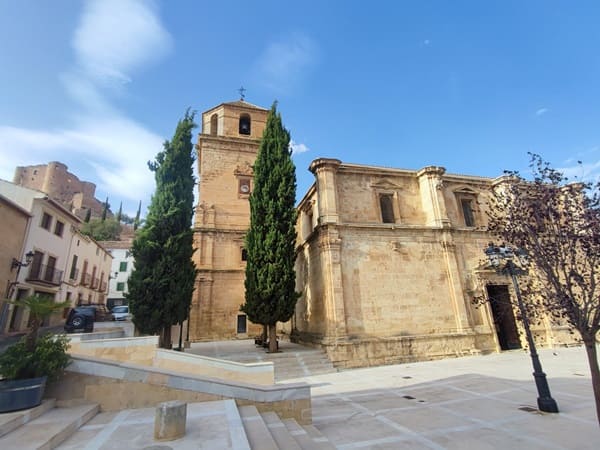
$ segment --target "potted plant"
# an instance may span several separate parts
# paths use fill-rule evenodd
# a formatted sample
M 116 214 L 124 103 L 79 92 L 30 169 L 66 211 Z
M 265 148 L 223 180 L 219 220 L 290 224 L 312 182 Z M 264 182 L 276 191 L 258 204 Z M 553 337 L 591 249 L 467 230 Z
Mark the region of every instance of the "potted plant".
M 35 295 L 10 303 L 27 308 L 30 312 L 29 331 L 21 340 L 7 349 L 0 356 L 0 413 L 29 408 L 40 405 L 47 380 L 55 380 L 69 363 L 68 346 L 68 340 L 65 335 L 58 335 L 46 334 L 38 337 L 39 329 L 44 319 L 52 314 L 66 307 L 69 303 L 55 303 L 51 297 Z

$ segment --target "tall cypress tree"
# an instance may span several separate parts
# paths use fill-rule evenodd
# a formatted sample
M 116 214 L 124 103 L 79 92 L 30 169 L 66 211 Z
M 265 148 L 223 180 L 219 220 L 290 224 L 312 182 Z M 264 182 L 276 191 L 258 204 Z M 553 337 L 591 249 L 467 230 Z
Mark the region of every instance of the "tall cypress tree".
M 108 203 L 109 198 L 107 197 L 105 202 L 104 205 L 103 211 L 101 216 L 101 220 L 104 221 L 105 221 L 107 216 L 107 212 L 109 208 L 109 201 Z
M 267 326 L 269 334 L 269 352 L 276 352 L 276 323 L 288 321 L 293 314 L 299 293 L 295 292 L 295 273 L 294 269 L 296 233 L 296 212 L 295 205 L 296 183 L 295 167 L 291 157 L 289 132 L 284 128 L 281 118 L 274 103 L 269 113 L 254 168 L 254 187 L 250 197 L 250 227 L 246 236 L 247 261 L 245 285 L 245 302 L 241 307 L 252 322 Z
M 128 296 L 135 326 L 143 333 L 150 334 L 160 333 L 160 347 L 171 348 L 171 326 L 187 319 L 196 273 L 195 265 L 192 260 L 193 248 L 193 235 L 191 224 L 193 209 L 193 192 L 195 181 L 193 174 L 194 152 L 192 142 L 192 131 L 195 126 L 193 113 L 188 110 L 178 124 L 172 140 L 164 142 L 164 151 L 158 153 L 155 161 L 149 164 L 149 168 L 155 173 L 156 189 L 151 201 L 144 226 L 140 228 L 133 243 L 132 252 L 135 259 L 135 268 L 128 281 L 129 291 Z
M 140 199 L 137 212 L 133 224 L 134 232 L 139 227 L 140 223 L 141 205 L 141 201 Z
M 122 218 L 122 201 L 121 201 L 118 212 L 116 218 L 116 220 L 119 224 Z

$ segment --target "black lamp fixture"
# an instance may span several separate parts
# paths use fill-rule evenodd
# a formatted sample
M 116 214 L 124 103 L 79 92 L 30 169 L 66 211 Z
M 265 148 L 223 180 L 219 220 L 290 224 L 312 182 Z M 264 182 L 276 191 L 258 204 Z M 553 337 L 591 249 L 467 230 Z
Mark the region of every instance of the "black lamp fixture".
M 552 398 L 547 380 L 546 375 L 543 371 L 536 348 L 526 310 L 521 295 L 518 282 L 517 275 L 521 275 L 527 272 L 526 268 L 528 260 L 528 255 L 525 249 L 519 248 L 514 249 L 504 244 L 497 246 L 490 242 L 488 246 L 484 251 L 489 260 L 490 266 L 494 268 L 497 272 L 511 277 L 517 300 L 518 305 L 526 335 L 534 370 L 533 374 L 538 392 L 537 406 L 541 411 L 553 413 L 559 413 L 556 401 Z M 519 260 L 519 265 L 515 264 L 515 260 Z M 501 260 L 505 261 L 504 265 L 501 265 Z
M 15 258 L 12 259 L 11 266 L 11 271 L 16 268 L 26 267 L 27 266 L 33 261 L 34 255 L 35 255 L 33 251 L 29 251 L 25 256 L 25 262 L 20 261 Z

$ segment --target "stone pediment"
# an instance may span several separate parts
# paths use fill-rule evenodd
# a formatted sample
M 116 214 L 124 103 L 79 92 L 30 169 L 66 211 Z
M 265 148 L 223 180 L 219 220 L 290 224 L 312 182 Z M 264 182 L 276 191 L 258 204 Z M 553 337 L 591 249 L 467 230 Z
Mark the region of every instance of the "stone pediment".
M 371 188 L 377 189 L 388 190 L 397 190 L 402 188 L 399 184 L 395 183 L 390 180 L 386 178 L 381 179 L 377 180 L 371 182 Z
M 467 194 L 476 195 L 480 192 L 467 186 L 462 186 L 453 190 L 454 193 L 457 194 Z

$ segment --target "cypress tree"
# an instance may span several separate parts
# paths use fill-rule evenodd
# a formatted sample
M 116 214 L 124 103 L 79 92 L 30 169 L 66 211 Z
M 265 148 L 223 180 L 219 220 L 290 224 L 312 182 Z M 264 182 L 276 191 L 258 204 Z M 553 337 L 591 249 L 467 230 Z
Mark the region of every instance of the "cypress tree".
M 133 227 L 134 225 L 134 232 L 139 227 L 140 223 L 141 205 L 141 199 L 139 202 L 138 208 L 135 219 L 134 220 Z
M 91 209 L 87 209 L 84 221 L 85 223 L 89 223 L 91 218 Z
M 289 132 L 284 128 L 281 118 L 274 103 L 269 113 L 254 168 L 254 187 L 250 197 L 250 227 L 246 236 L 247 260 L 245 286 L 245 302 L 240 309 L 245 312 L 252 322 L 265 325 L 269 333 L 269 352 L 277 352 L 276 335 L 276 323 L 288 321 L 293 314 L 299 293 L 295 292 L 295 271 L 296 211 L 295 206 L 296 184 L 295 167 L 291 157 Z
M 116 221 L 119 223 L 120 223 L 122 216 L 122 201 L 121 201 L 118 212 L 116 217 Z
M 109 198 L 107 197 L 105 202 L 101 218 L 102 221 L 105 221 L 107 216 L 107 212 L 109 207 L 109 203 L 108 202 Z
M 155 173 L 156 189 L 151 201 L 144 226 L 139 229 L 132 246 L 132 253 L 135 259 L 135 268 L 128 281 L 129 293 L 127 294 L 136 327 L 144 334 L 160 334 L 160 347 L 171 348 L 171 326 L 182 322 L 187 318 L 196 276 L 196 268 L 192 260 L 193 248 L 193 232 L 191 226 L 193 211 L 193 192 L 195 181 L 193 174 L 194 151 L 192 143 L 192 131 L 195 126 L 193 113 L 188 110 L 178 124 L 172 140 L 164 142 L 164 150 L 158 153 L 154 162 L 149 163 L 149 169 Z

